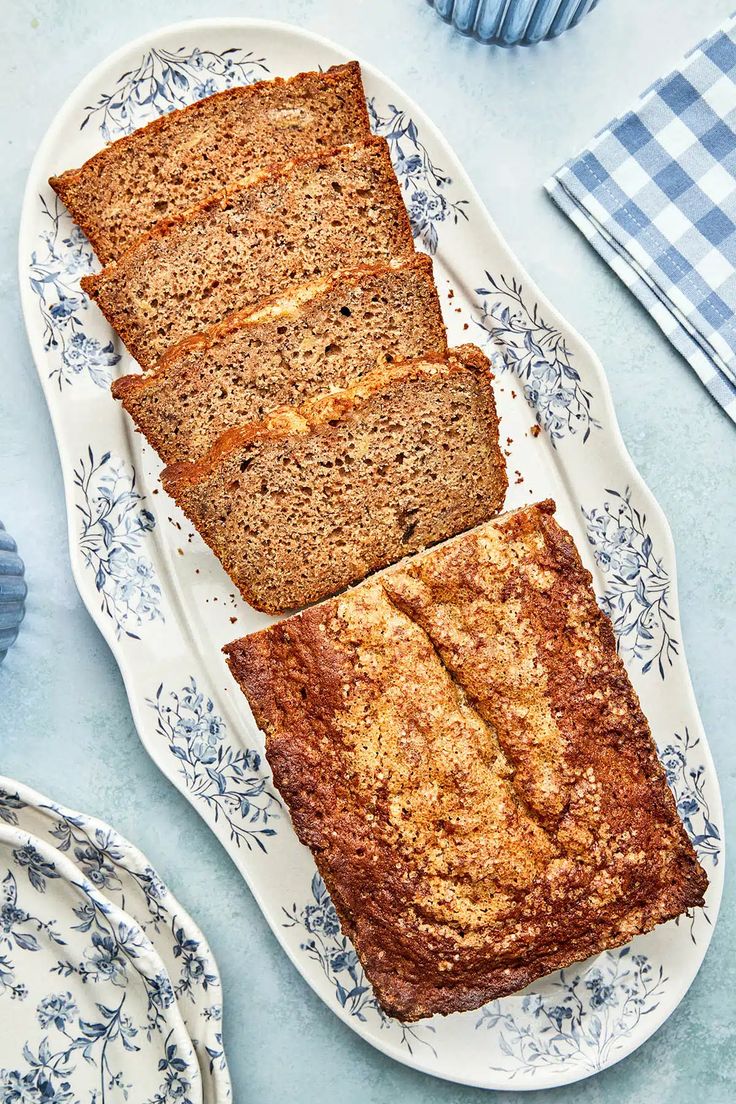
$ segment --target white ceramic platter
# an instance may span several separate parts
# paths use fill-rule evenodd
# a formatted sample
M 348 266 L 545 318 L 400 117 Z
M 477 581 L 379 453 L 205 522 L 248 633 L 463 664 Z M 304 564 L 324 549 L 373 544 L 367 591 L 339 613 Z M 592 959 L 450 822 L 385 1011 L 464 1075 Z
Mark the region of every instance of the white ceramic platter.
M 141 852 L 109 826 L 94 818 L 63 807 L 27 787 L 8 778 L 0 777 L 0 821 L 30 833 L 68 857 L 78 869 L 80 881 L 83 877 L 107 900 L 130 915 L 153 945 L 171 980 L 174 995 L 186 1029 L 192 1041 L 202 1077 L 203 1104 L 226 1104 L 231 1098 L 231 1086 L 222 1044 L 222 1002 L 219 972 L 213 955 L 203 935 Z
M 16 827 L 0 823 L 0 999 L 2 1007 L 0 1094 L 3 1100 L 88 1101 L 92 1104 L 122 1104 L 130 1099 L 146 1104 L 202 1104 L 201 1078 L 196 1056 L 180 1015 L 170 978 L 153 947 L 133 918 L 105 899 L 69 859 L 44 841 Z
M 691 689 L 678 615 L 674 550 L 667 523 L 624 449 L 601 364 L 534 286 L 495 228 L 452 150 L 421 110 L 377 70 L 363 66 L 374 129 L 387 138 L 420 246 L 431 253 L 452 342 L 477 341 L 492 355 L 511 485 L 508 506 L 553 496 L 561 523 L 573 533 L 616 631 L 618 644 L 657 740 L 680 811 L 711 879 L 707 910 L 662 927 L 621 951 L 607 953 L 478 1011 L 405 1027 L 381 1014 L 307 852 L 298 842 L 267 775 L 261 736 L 220 655 L 223 643 L 268 623 L 239 600 L 219 565 L 157 483 L 159 463 L 108 395 L 109 379 L 131 370 L 133 363 L 108 326 L 79 290 L 79 277 L 96 266 L 89 246 L 46 184 L 48 175 L 79 164 L 104 144 L 168 110 L 231 84 L 322 67 L 347 60 L 343 49 L 292 27 L 249 20 L 212 20 L 167 27 L 116 52 L 84 80 L 60 110 L 34 160 L 25 198 L 20 238 L 20 283 L 29 338 L 54 423 L 65 481 L 72 566 L 80 593 L 118 660 L 141 741 L 162 770 L 192 802 L 234 858 L 285 951 L 321 998 L 352 1028 L 389 1056 L 441 1077 L 491 1088 L 539 1088 L 570 1083 L 618 1061 L 642 1043 L 676 1007 L 699 969 L 718 910 L 722 884 L 721 806 L 718 785 Z

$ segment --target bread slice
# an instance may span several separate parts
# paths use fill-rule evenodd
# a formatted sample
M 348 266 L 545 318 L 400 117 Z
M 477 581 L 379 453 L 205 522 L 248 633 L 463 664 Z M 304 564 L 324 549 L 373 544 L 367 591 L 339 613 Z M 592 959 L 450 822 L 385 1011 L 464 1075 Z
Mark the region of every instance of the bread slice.
M 477 524 L 501 509 L 508 481 L 498 443 L 498 427 L 487 358 L 473 345 L 453 350 L 447 362 L 419 360 L 379 368 L 348 389 L 310 400 L 298 409 L 281 409 L 260 422 L 228 431 L 201 461 L 165 468 L 162 483 L 202 534 L 250 605 L 272 614 L 315 601 L 416 550 Z
M 165 351 L 176 342 L 222 320 L 228 312 L 254 305 L 293 286 L 356 264 L 376 264 L 411 256 L 414 251 L 410 224 L 384 139 L 376 139 L 252 174 L 246 182 L 225 189 L 179 217 L 160 222 L 149 234 L 137 240 L 117 261 L 82 281 L 82 288 L 94 298 L 143 369 L 151 368 Z
M 78 169 L 70 170 L 49 181 L 89 239 L 103 264 L 117 258 L 138 236 L 150 230 L 161 218 L 176 215 L 258 167 L 368 139 L 370 130 L 359 64 L 352 62 L 326 71 L 302 73 L 288 80 L 277 79 L 229 89 L 165 115 L 104 148 Z
M 199 459 L 228 428 L 260 419 L 280 406 L 296 405 L 320 393 L 348 386 L 376 366 L 379 360 L 407 359 L 426 353 L 442 361 L 447 355 L 446 336 L 429 256 L 419 254 L 397 265 L 347 270 L 295 290 L 289 297 L 273 300 L 252 311 L 235 312 L 218 325 L 171 348 L 151 374 L 130 374 L 113 382 L 112 391 L 166 463 Z
M 680 820 L 647 723 L 572 539 L 552 518 L 553 503 L 546 502 L 507 514 L 380 574 L 364 585 L 224 648 L 230 666 L 266 736 L 267 758 L 300 840 L 311 848 L 343 927 L 385 1012 L 404 1021 L 473 1009 L 524 987 L 544 975 L 618 945 L 702 903 L 708 881 Z

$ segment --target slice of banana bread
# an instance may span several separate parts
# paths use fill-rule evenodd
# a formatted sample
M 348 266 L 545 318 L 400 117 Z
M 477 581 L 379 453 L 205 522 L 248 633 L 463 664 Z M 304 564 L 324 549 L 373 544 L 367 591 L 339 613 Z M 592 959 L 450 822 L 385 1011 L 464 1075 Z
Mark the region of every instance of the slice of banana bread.
M 112 391 L 166 463 L 200 458 L 228 428 L 259 419 L 281 406 L 296 405 L 320 393 L 346 387 L 385 360 L 405 359 L 427 354 L 444 360 L 447 353 L 446 336 L 429 256 L 417 254 L 408 261 L 392 266 L 352 269 L 298 288 L 288 298 L 272 300 L 253 311 L 236 312 L 218 325 L 173 347 L 151 373 L 127 375 L 113 382 Z
M 246 600 L 259 610 L 274 613 L 303 605 L 333 593 L 409 553 L 473 526 L 501 509 L 507 485 L 488 362 L 479 349 L 465 345 L 452 351 L 447 362 L 421 360 L 380 367 L 350 388 L 310 400 L 300 408 L 279 410 L 261 422 L 228 431 L 201 461 L 165 468 L 161 481 L 216 554 Z
M 708 881 L 680 819 L 647 723 L 572 539 L 552 518 L 553 503 L 545 502 L 498 518 L 385 572 L 344 594 L 225 647 L 228 662 L 266 736 L 267 758 L 300 840 L 311 847 L 342 924 L 385 1012 L 405 1021 L 477 1008 L 558 969 L 624 943 L 702 902 Z
M 359 264 L 377 264 L 411 256 L 414 252 L 411 228 L 384 139 L 375 139 L 254 173 L 246 182 L 229 187 L 178 217 L 161 222 L 100 273 L 82 279 L 82 287 L 97 303 L 143 369 L 151 368 L 169 346 L 222 320 L 228 312 L 254 305 L 295 285 Z
M 161 218 L 176 215 L 258 167 L 368 139 L 370 130 L 359 64 L 352 62 L 326 71 L 302 73 L 287 80 L 277 79 L 229 89 L 165 115 L 104 148 L 78 169 L 70 170 L 48 181 L 86 234 L 103 264 L 117 258 L 137 237 L 151 229 Z

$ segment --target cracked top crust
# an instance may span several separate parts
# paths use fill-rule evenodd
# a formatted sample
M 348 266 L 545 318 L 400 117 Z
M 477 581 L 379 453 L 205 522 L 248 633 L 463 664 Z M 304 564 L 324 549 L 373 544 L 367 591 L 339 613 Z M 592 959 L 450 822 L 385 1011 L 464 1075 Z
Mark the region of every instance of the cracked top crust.
M 503 516 L 385 572 L 350 592 L 226 647 L 229 663 L 267 737 L 268 758 L 300 839 L 311 847 L 342 922 L 385 1011 L 403 1020 L 470 1009 L 523 987 L 539 976 L 619 944 L 702 902 L 707 881 L 677 814 L 648 726 L 571 538 L 553 519 L 554 503 L 544 502 Z

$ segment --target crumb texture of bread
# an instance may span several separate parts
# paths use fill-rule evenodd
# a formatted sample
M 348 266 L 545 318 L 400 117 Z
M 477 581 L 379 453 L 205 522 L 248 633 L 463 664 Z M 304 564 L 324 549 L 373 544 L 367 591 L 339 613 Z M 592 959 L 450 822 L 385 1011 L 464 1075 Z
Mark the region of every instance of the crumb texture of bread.
M 384 361 L 430 356 L 442 361 L 447 355 L 446 336 L 429 256 L 418 254 L 400 265 L 350 270 L 302 287 L 291 296 L 260 307 L 256 312 L 238 312 L 203 334 L 187 339 L 170 350 L 152 373 L 127 375 L 114 382 L 112 390 L 166 464 L 201 458 L 225 431 L 246 422 L 258 421 L 281 406 L 297 405 L 323 392 L 345 388 Z
M 572 539 L 553 519 L 553 502 L 516 510 L 376 576 L 342 595 L 225 647 L 229 664 L 266 736 L 268 759 L 300 839 L 311 848 L 340 918 L 385 1012 L 405 1021 L 471 1009 L 524 987 L 539 977 L 622 943 L 702 903 L 708 882 L 681 822 L 648 727 Z
M 282 408 L 259 423 L 228 431 L 199 462 L 167 466 L 162 475 L 163 484 L 213 550 L 245 598 L 254 608 L 271 613 L 297 608 L 333 593 L 398 559 L 478 524 L 501 510 L 508 483 L 498 443 L 498 426 L 487 358 L 473 345 L 453 350 L 446 362 L 411 361 L 380 367 L 349 388 L 309 400 L 299 408 Z
M 82 287 L 97 303 L 143 369 L 152 369 L 166 350 L 179 341 L 223 320 L 232 311 L 251 307 L 271 296 L 284 294 L 288 288 L 360 264 L 375 265 L 408 258 L 414 254 L 412 231 L 384 138 L 375 138 L 316 157 L 296 160 L 252 176 L 246 183 L 223 190 L 179 217 L 163 221 L 98 274 L 83 278 Z
M 86 234 L 103 264 L 115 259 L 138 237 L 152 228 L 160 219 L 180 213 L 259 167 L 368 139 L 370 130 L 359 64 L 353 62 L 320 72 L 302 73 L 288 80 L 278 79 L 232 88 L 165 115 L 104 148 L 79 168 L 50 179 L 50 183 Z

